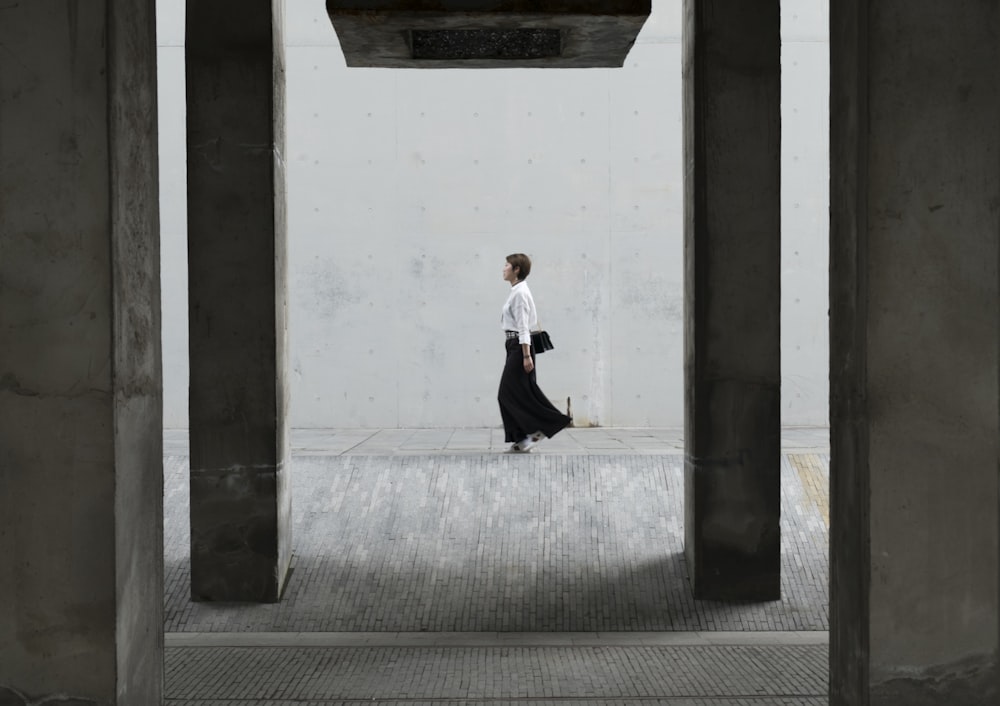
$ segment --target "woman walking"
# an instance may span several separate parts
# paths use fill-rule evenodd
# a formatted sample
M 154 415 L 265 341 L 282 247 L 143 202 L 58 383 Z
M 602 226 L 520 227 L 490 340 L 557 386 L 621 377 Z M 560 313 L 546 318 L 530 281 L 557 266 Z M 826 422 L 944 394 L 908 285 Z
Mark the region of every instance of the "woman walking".
M 503 279 L 511 284 L 511 290 L 501 314 L 501 324 L 506 336 L 506 361 L 499 387 L 498 399 L 507 442 L 512 442 L 510 452 L 526 452 L 544 438 L 551 437 L 570 424 L 571 418 L 558 411 L 541 391 L 536 382 L 535 353 L 531 344 L 530 330 L 537 325 L 537 313 L 532 295 L 525 282 L 530 272 L 531 262 L 526 254 L 518 253 L 507 256 L 503 271 Z

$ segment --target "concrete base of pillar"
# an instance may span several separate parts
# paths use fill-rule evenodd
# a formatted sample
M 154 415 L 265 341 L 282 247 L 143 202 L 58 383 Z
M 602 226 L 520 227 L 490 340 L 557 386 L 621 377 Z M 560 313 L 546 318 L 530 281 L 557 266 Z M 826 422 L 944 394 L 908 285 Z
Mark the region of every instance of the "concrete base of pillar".
M 780 599 L 780 433 L 777 413 L 780 391 L 776 386 L 770 389 L 727 381 L 702 384 L 701 389 L 705 397 L 701 408 L 715 410 L 730 410 L 728 415 L 715 414 L 703 421 L 710 427 L 695 425 L 685 464 L 686 556 L 695 598 L 711 600 L 749 600 L 764 601 Z M 698 438 L 711 443 L 698 444 Z
M 944 704 L 959 706 L 995 706 L 1000 692 L 997 676 L 1000 670 L 996 655 L 970 657 L 952 664 L 926 669 L 914 670 L 871 687 L 869 703 L 873 705 L 905 704 L 909 706 L 940 706 Z
M 193 601 L 238 602 L 276 602 L 280 600 L 289 567 L 280 565 L 290 559 L 279 551 L 280 529 L 286 525 L 290 509 L 278 506 L 283 496 L 287 502 L 289 493 L 279 493 L 278 488 L 282 470 L 237 468 L 223 471 L 191 471 L 192 577 L 191 596 Z

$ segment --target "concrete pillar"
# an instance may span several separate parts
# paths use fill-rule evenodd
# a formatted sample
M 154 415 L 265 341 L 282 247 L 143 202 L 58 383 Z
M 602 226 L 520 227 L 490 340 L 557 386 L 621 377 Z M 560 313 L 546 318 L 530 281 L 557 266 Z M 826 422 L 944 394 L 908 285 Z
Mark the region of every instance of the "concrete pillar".
M 1000 702 L 998 651 L 998 512 L 998 239 L 1000 235 L 1000 5 L 996 2 L 941 3 L 935 0 L 845 1 L 831 4 L 831 260 L 831 705 L 984 706 Z
M 6 4 L 0 11 L 0 558 L 0 705 L 53 703 L 147 706 L 161 703 L 163 674 L 162 453 L 155 16 L 153 0 L 32 1 Z
M 778 0 L 749 3 L 742 0 L 684 0 L 685 291 L 685 506 L 686 556 L 695 597 L 722 600 L 768 600 L 780 598 L 780 20 Z
M 277 602 L 287 573 L 291 554 L 290 493 L 287 458 L 285 354 L 286 348 L 286 267 L 284 165 L 284 62 L 281 30 L 282 4 L 268 0 L 189 0 L 187 7 L 186 74 L 187 83 L 188 195 L 192 594 L 193 600 Z

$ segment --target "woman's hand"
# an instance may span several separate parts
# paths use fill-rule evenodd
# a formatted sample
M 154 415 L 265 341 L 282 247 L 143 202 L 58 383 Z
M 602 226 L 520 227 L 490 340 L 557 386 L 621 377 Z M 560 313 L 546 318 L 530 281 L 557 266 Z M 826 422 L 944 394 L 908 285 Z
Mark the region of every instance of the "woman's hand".
M 525 373 L 530 373 L 534 368 L 533 359 L 529 356 L 524 358 L 523 362 L 524 366 Z

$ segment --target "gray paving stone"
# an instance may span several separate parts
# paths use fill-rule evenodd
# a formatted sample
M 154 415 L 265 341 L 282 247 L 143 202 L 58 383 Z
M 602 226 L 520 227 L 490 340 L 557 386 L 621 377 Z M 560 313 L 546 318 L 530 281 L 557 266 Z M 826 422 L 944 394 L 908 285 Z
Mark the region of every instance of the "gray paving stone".
M 178 454 L 165 458 L 165 627 L 168 632 L 325 632 L 358 631 L 442 632 L 761 631 L 824 630 L 828 629 L 827 495 L 829 455 L 786 455 L 782 461 L 782 601 L 732 604 L 695 601 L 690 592 L 683 553 L 683 457 L 675 455 L 294 455 L 292 460 L 294 569 L 282 602 L 274 605 L 221 605 L 189 602 L 188 457 Z

